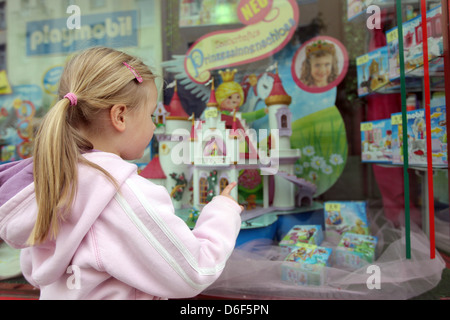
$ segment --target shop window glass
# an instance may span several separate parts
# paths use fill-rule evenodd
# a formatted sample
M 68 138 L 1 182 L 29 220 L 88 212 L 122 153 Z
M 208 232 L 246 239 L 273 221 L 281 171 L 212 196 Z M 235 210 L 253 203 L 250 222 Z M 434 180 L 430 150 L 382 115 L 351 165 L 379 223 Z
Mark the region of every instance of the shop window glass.
M 213 79 L 216 91 L 232 90 L 228 96 L 237 95 L 236 118 L 232 110 L 218 109 L 227 127 L 249 128 L 266 133 L 254 143 L 247 138 L 238 140 L 239 155 L 248 160 L 257 146 L 264 143 L 275 152 L 282 148 L 279 176 L 267 178 L 267 185 L 274 185 L 284 179 L 303 186 L 294 190 L 293 206 L 310 199 L 326 208 L 325 202 L 339 200 L 364 201 L 371 212 L 377 213 L 397 227 L 404 227 L 404 208 L 403 163 L 388 162 L 390 148 L 400 160 L 404 152 L 399 146 L 412 145 L 411 160 L 408 172 L 411 219 L 427 232 L 429 223 L 426 218 L 429 201 L 435 203 L 437 218 L 445 219 L 444 251 L 450 252 L 448 237 L 448 209 L 449 205 L 446 118 L 440 118 L 432 134 L 442 134 L 432 139 L 432 153 L 443 162 L 433 168 L 434 199 L 428 199 L 426 193 L 429 189 L 425 166 L 425 136 L 422 124 L 413 129 L 403 128 L 398 121 L 402 106 L 399 76 L 398 44 L 392 31 L 398 25 L 394 0 L 275 0 L 271 1 L 217 0 L 131 0 L 127 1 L 111 0 L 0 0 L 0 36 L 7 35 L 0 43 L 0 71 L 4 69 L 0 90 L 12 90 L 0 93 L 0 164 L 31 157 L 34 127 L 57 100 L 59 79 L 67 57 L 80 50 L 93 46 L 109 46 L 139 56 L 161 76 L 157 81 L 162 103 L 168 107 L 175 91 L 167 85 L 177 80 L 180 102 L 186 114 L 198 120 L 205 120 L 204 111 L 210 101 Z M 439 14 L 432 16 L 430 11 L 441 6 L 442 0 L 428 0 L 429 21 L 425 30 L 419 25 L 405 29 L 407 108 L 412 111 L 424 110 L 424 71 L 420 63 L 424 32 L 429 33 L 432 106 L 445 105 L 445 77 L 442 36 L 448 26 Z M 402 1 L 402 13 L 405 25 L 420 16 L 420 0 Z M 380 25 L 373 29 L 368 28 L 368 17 L 364 6 L 367 2 L 382 7 Z M 169 143 L 159 143 L 156 138 L 151 143 L 154 147 L 135 163 L 147 165 L 158 152 L 170 153 Z M 203 206 L 208 200 L 208 178 L 199 178 L 197 193 L 192 193 Z M 384 132 L 374 124 L 375 120 L 397 121 L 397 126 Z M 166 129 L 167 119 L 166 113 L 157 115 L 160 130 Z M 82 18 L 66 11 L 70 5 L 80 6 Z M 224 146 L 221 150 L 223 161 L 235 154 Z M 223 78 L 221 71 L 237 69 L 232 78 Z M 222 177 L 218 182 L 221 192 L 230 181 Z M 276 108 L 289 108 L 290 113 L 276 116 Z M 270 130 L 288 128 L 275 137 Z M 248 193 L 266 193 L 254 186 Z M 300 150 L 301 157 L 293 159 L 294 150 Z M 411 141 L 402 141 L 405 130 Z M 273 204 L 274 193 L 271 188 L 270 199 L 269 204 Z M 71 27 L 79 19 L 79 28 Z M 196 128 L 201 128 L 204 122 L 199 121 Z M 385 58 L 374 59 L 375 53 Z

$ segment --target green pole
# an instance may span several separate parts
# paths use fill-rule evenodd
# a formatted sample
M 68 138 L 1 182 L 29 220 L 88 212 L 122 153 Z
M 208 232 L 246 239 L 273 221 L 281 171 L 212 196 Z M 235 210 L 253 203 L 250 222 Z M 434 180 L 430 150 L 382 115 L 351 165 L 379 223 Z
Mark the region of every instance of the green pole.
M 409 176 L 408 169 L 409 165 L 408 144 L 407 124 L 406 109 L 406 92 L 405 69 L 404 53 L 403 30 L 401 0 L 396 0 L 397 22 L 398 27 L 399 49 L 400 76 L 401 86 L 402 119 L 403 149 L 403 153 L 404 163 L 403 167 L 404 181 L 404 196 L 405 218 L 405 229 L 406 251 L 406 258 L 411 259 L 410 218 L 410 207 L 409 184 Z

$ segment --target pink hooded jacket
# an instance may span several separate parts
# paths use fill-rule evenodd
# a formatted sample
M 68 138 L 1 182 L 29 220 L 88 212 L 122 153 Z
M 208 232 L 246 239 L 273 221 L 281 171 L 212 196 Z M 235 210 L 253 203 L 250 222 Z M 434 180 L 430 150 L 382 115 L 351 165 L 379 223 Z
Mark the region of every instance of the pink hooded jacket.
M 110 153 L 94 152 L 84 155 L 87 159 L 101 166 L 113 175 L 121 187 L 119 192 L 98 170 L 79 165 L 79 186 L 70 217 L 61 226 L 56 241 L 47 241 L 41 245 L 29 247 L 27 241 L 35 222 L 37 212 L 32 171 L 32 159 L 0 166 L 0 237 L 13 247 L 21 249 L 21 266 L 24 277 L 41 291 L 41 299 L 148 299 L 192 297 L 200 293 L 219 277 L 233 249 L 241 225 L 240 206 L 232 200 L 223 196 L 216 196 L 203 210 L 194 229 L 190 230 L 182 219 L 176 216 L 168 193 L 164 187 L 158 186 L 139 176 L 135 166 Z

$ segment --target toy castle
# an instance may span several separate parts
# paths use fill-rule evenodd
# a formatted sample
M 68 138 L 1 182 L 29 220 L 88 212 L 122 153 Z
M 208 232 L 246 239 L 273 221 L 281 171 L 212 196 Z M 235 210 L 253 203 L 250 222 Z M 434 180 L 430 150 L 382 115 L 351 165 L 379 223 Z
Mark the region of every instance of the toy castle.
M 292 99 L 285 91 L 278 73 L 270 75 L 275 79 L 271 94 L 265 99 L 269 126 L 264 141 L 258 141 L 256 131 L 250 128 L 236 108 L 231 114 L 222 111 L 216 99 L 214 81 L 212 82 L 210 98 L 203 113 L 203 119 L 195 119 L 194 115 L 190 116 L 183 110 L 176 86 L 170 105 L 159 104 L 154 114 L 158 122 L 155 136 L 159 142 L 158 153 L 143 171 L 141 175 L 157 184 L 165 186 L 172 197 L 175 209 L 188 208 L 199 209 L 217 195 L 230 183 L 234 181 L 238 182 L 238 187 L 234 188 L 231 195 L 246 207 L 246 211 L 251 211 L 252 218 L 276 210 L 291 210 L 298 206 L 311 204 L 316 189 L 315 185 L 294 175 L 294 165 L 301 155 L 300 150 L 291 148 L 290 138 L 292 134 L 291 123 L 292 116 L 289 106 Z M 260 185 L 259 199 L 251 192 L 243 197 L 239 191 L 241 186 L 246 184 L 247 189 Z M 226 71 L 222 73 L 222 79 L 233 80 L 235 71 Z

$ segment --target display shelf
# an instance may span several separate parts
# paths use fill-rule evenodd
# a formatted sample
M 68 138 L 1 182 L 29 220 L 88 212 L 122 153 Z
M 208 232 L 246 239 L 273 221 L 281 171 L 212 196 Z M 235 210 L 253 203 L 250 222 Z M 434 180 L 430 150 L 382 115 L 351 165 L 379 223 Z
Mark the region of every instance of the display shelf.
M 432 82 L 431 86 L 431 90 L 435 92 L 445 92 L 444 69 L 444 58 L 441 56 L 431 59 L 429 63 L 430 67 L 430 72 L 429 72 Z M 409 92 L 423 92 L 423 82 L 424 72 L 423 65 L 421 65 L 416 68 L 410 71 L 405 74 L 406 78 L 406 90 Z M 376 89 L 372 90 L 369 94 L 360 98 L 363 98 L 375 94 L 385 94 L 400 93 L 401 87 L 400 78 L 390 80 L 390 81 Z
M 364 163 L 371 164 L 372 164 L 388 168 L 394 168 L 403 167 L 403 165 L 401 164 L 388 164 L 379 162 L 366 162 Z M 408 169 L 423 171 L 427 171 L 428 170 L 428 166 L 425 164 L 421 165 L 410 165 L 409 164 Z M 448 170 L 448 166 L 446 165 L 433 165 L 433 170 Z
M 397 26 L 389 28 L 385 33 L 387 45 L 371 51 L 364 55 L 359 56 L 356 60 L 358 79 L 358 94 L 360 98 L 369 97 L 375 94 L 389 94 L 393 93 L 401 95 L 402 105 L 402 117 L 400 123 L 404 126 L 408 125 L 408 130 L 404 129 L 402 133 L 402 139 L 410 141 L 409 127 L 410 121 L 408 110 L 410 106 L 407 100 L 409 93 L 420 93 L 422 101 L 423 116 L 416 112 L 411 112 L 411 118 L 415 117 L 424 123 L 422 128 L 427 128 L 426 134 L 422 130 L 419 143 L 426 143 L 426 149 L 434 148 L 433 141 L 433 128 L 431 110 L 433 106 L 433 98 L 441 97 L 449 89 L 448 66 L 449 59 L 448 52 L 448 1 L 438 0 L 433 1 L 415 0 L 406 1 L 394 0 L 378 1 L 370 1 L 370 5 L 378 5 L 382 9 L 396 14 Z M 448 172 L 448 164 L 437 165 L 429 158 L 424 164 L 417 164 L 413 161 L 408 164 L 371 161 L 362 162 L 388 168 L 403 168 L 404 204 L 406 247 L 406 258 L 411 259 L 411 230 L 410 226 L 411 214 L 409 189 L 410 183 L 408 171 L 411 170 L 421 178 L 422 228 L 430 240 L 430 258 L 435 259 L 434 196 L 434 187 L 433 176 L 436 171 Z M 439 122 L 439 132 L 443 132 L 442 145 L 446 150 L 441 150 L 442 156 L 448 153 L 447 146 L 448 134 L 444 127 L 449 119 L 444 110 L 444 120 Z M 362 18 L 351 20 L 353 23 L 366 24 Z M 364 10 L 355 6 L 348 16 L 360 9 L 364 14 Z M 364 133 L 364 142 L 374 132 Z M 366 17 L 367 19 L 375 13 L 368 11 Z M 448 106 L 448 95 L 445 102 Z M 414 5 L 410 9 L 406 5 Z M 437 107 L 444 106 L 441 102 Z M 404 143 L 403 150 L 408 145 Z M 409 152 L 404 150 L 405 156 Z M 423 147 L 420 151 L 426 151 Z

